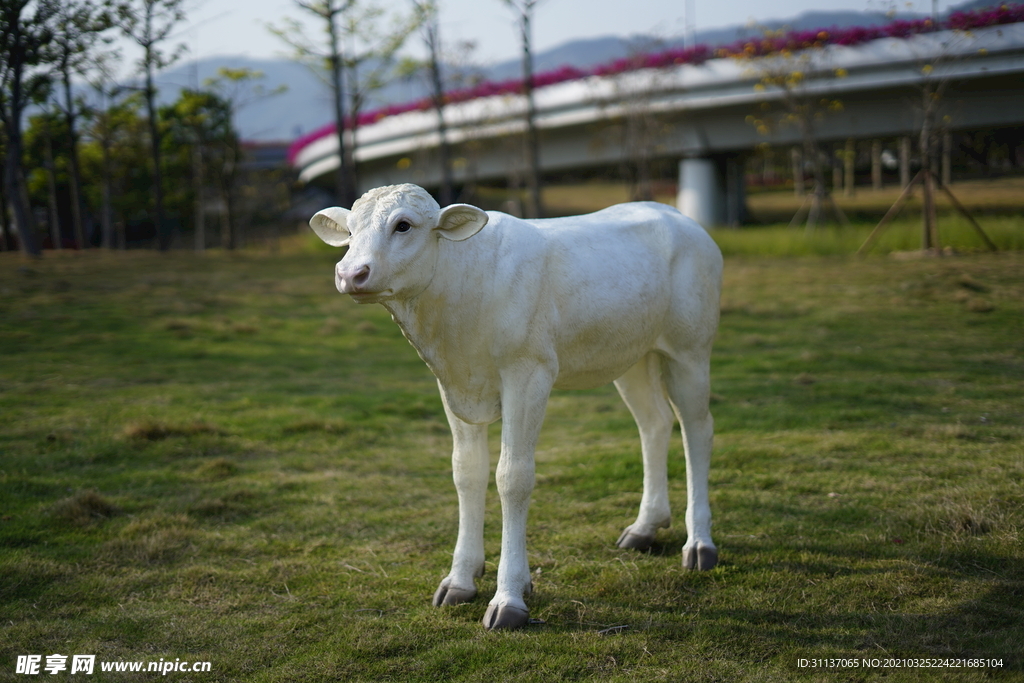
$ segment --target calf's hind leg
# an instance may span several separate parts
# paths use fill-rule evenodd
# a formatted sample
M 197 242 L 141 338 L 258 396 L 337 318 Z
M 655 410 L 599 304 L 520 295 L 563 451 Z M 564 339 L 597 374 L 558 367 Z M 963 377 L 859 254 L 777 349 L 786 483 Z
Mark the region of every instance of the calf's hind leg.
M 673 414 L 662 383 L 662 358 L 657 354 L 651 351 L 614 383 L 616 387 L 637 423 L 640 435 L 644 475 L 642 499 L 637 520 L 623 531 L 617 542 L 618 547 L 646 550 L 653 544 L 657 528 L 669 527 L 671 519 L 667 478 L 667 458 L 673 422 Z
M 707 355 L 686 354 L 679 357 L 666 359 L 664 379 L 669 398 L 681 423 L 686 460 L 687 494 L 686 524 L 688 537 L 683 549 L 682 561 L 685 568 L 708 570 L 718 563 L 718 551 L 711 538 L 711 515 L 708 490 L 708 480 L 713 437 L 713 419 L 709 409 L 710 395 L 710 363 Z

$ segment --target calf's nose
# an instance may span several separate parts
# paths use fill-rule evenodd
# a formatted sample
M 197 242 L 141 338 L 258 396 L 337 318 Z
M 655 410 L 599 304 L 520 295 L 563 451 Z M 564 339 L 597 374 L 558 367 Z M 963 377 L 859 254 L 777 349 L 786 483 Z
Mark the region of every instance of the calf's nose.
M 345 293 L 357 292 L 364 287 L 369 278 L 370 268 L 368 264 L 349 268 L 339 264 L 336 270 L 336 285 L 340 292 Z

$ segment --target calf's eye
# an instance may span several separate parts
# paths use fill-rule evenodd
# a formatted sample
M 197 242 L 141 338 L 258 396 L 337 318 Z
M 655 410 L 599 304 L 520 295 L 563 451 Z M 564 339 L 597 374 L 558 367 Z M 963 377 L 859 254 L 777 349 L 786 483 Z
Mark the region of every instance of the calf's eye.
M 411 225 L 406 221 L 400 221 L 395 227 L 395 232 L 401 233 L 405 233 L 411 229 Z

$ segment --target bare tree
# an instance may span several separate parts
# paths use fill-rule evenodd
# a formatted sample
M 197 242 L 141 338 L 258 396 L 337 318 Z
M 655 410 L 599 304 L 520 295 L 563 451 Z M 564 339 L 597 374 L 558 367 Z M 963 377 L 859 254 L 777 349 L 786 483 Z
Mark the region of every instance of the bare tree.
M 166 218 L 162 177 L 161 134 L 156 107 L 156 88 L 154 84 L 154 73 L 176 62 L 186 47 L 180 44 L 168 55 L 158 47 L 169 38 L 175 25 L 185 19 L 182 0 L 133 0 L 133 4 L 120 6 L 122 32 L 143 49 L 143 55 L 137 66 L 144 76 L 144 91 L 150 136 L 150 144 L 153 169 L 153 185 L 156 223 L 159 249 L 164 252 L 170 248 L 172 238 Z
M 451 152 L 447 134 L 447 128 L 444 112 L 445 99 L 442 69 L 442 48 L 439 24 L 439 11 L 438 4 L 432 0 L 411 0 L 415 11 L 419 16 L 422 38 L 428 54 L 426 66 L 429 76 L 431 91 L 431 97 L 438 120 L 438 143 L 439 163 L 441 171 L 441 183 L 439 193 L 439 204 L 444 207 L 453 201 L 453 177 L 451 161 Z
M 483 79 L 483 74 L 472 65 L 472 54 L 476 47 L 475 41 L 459 41 L 443 45 L 439 24 L 439 4 L 433 0 L 411 0 L 417 16 L 417 22 L 427 55 L 426 59 L 421 60 L 406 56 L 399 62 L 398 71 L 401 77 L 425 77 L 432 104 L 438 118 L 438 146 L 437 161 L 441 171 L 441 181 L 438 197 L 442 206 L 454 201 L 455 190 L 454 171 L 457 166 L 465 169 L 465 181 L 462 188 L 462 195 L 472 192 L 473 184 L 472 163 L 465 157 L 453 158 L 454 149 L 448 138 L 448 122 L 444 109 L 450 98 L 445 91 L 474 85 Z M 463 129 L 461 149 L 465 153 L 470 154 L 479 145 L 470 139 L 472 131 Z M 431 162 L 424 149 L 420 151 L 425 164 Z
M 53 36 L 51 21 L 58 8 L 55 0 L 3 0 L 0 4 L 0 119 L 6 135 L 6 152 L 4 166 L 4 189 L 16 221 L 22 250 L 26 255 L 41 256 L 41 250 L 35 236 L 27 196 L 22 165 L 22 119 L 26 105 L 48 85 L 47 63 L 50 57 L 47 51 Z
M 842 101 L 824 95 L 810 84 L 819 85 L 828 79 L 846 77 L 845 69 L 830 69 L 824 62 L 825 48 L 812 47 L 796 52 L 785 50 L 769 55 L 753 58 L 755 72 L 758 76 L 757 91 L 776 93 L 782 113 L 774 112 L 770 102 L 762 102 L 757 115 L 748 116 L 748 121 L 762 134 L 769 134 L 774 126 L 795 125 L 800 135 L 802 164 L 809 164 L 812 174 L 813 188 L 791 221 L 791 225 L 797 225 L 806 217 L 806 230 L 813 230 L 824 208 L 829 207 L 843 225 L 848 224 L 846 216 L 834 201 L 826 184 L 825 170 L 827 155 L 822 151 L 817 135 L 816 124 L 830 112 L 842 111 Z
M 941 41 L 933 57 L 919 61 L 920 74 L 918 110 L 921 127 L 918 135 L 921 169 L 905 186 L 903 191 L 859 249 L 857 253 L 865 253 L 897 214 L 909 198 L 914 185 L 921 184 L 923 192 L 922 221 L 922 251 L 941 249 L 938 230 L 937 210 L 935 200 L 936 189 L 942 190 L 956 210 L 962 214 L 989 249 L 995 251 L 997 247 L 949 188 L 934 172 L 937 141 L 946 131 L 943 124 L 950 122 L 949 116 L 940 117 L 944 108 L 944 96 L 952 80 L 949 65 L 965 58 L 961 43 L 971 35 L 955 31 Z
M 523 94 L 526 106 L 525 116 L 526 132 L 525 146 L 527 167 L 527 184 L 529 195 L 528 216 L 538 218 L 543 216 L 542 189 L 542 181 L 540 168 L 539 139 L 536 123 L 536 109 L 534 95 L 532 44 L 532 22 L 534 9 L 543 0 L 501 0 L 501 2 L 515 12 L 520 34 L 522 49 Z
M 352 184 L 358 189 L 358 169 L 354 157 L 356 149 L 360 115 L 373 93 L 381 89 L 395 72 L 395 56 L 408 37 L 419 25 L 420 15 L 415 11 L 408 16 L 394 15 L 390 17 L 391 25 L 388 29 L 382 25 L 388 20 L 384 9 L 381 5 L 357 3 L 343 18 L 341 25 L 343 41 L 348 44 L 343 56 L 349 95 L 350 143 Z
M 335 111 L 335 127 L 337 132 L 339 161 L 336 186 L 339 202 L 348 206 L 357 199 L 358 189 L 357 168 L 354 155 L 360 113 L 371 93 L 382 87 L 394 65 L 394 55 L 417 25 L 415 12 L 411 18 L 395 17 L 394 26 L 389 30 L 381 27 L 387 13 L 382 6 L 353 0 L 295 0 L 298 6 L 324 20 L 328 39 L 325 47 L 307 37 L 300 24 L 292 19 L 285 19 L 282 27 L 268 26 L 271 31 L 294 49 L 297 60 L 306 64 L 319 76 L 327 75 L 326 81 L 331 93 Z
M 653 177 L 654 173 L 654 163 L 659 145 L 669 128 L 658 114 L 654 105 L 654 98 L 665 89 L 668 73 L 663 69 L 642 69 L 644 56 L 662 47 L 657 40 L 632 43 L 629 58 L 634 67 L 616 77 L 615 84 L 616 98 L 622 105 L 622 135 L 623 163 L 630 186 L 631 201 L 649 201 L 654 199 Z
M 346 103 L 344 70 L 344 59 L 341 42 L 340 20 L 355 5 L 355 0 L 295 0 L 296 6 L 323 21 L 327 40 L 325 46 L 307 37 L 300 23 L 290 18 L 283 19 L 283 25 L 279 27 L 268 25 L 269 30 L 292 48 L 296 59 L 306 64 L 319 76 L 326 71 L 335 117 L 335 126 L 338 142 L 339 166 L 336 175 L 336 191 L 338 203 L 350 207 L 356 198 L 351 176 L 351 157 L 345 140 L 346 122 L 345 107 Z

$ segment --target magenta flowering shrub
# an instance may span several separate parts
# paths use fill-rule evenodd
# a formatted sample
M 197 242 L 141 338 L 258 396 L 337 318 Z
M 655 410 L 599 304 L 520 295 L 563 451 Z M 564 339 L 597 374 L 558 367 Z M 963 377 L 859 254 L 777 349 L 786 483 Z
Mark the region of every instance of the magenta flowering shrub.
M 785 51 L 794 51 L 831 45 L 852 46 L 883 38 L 908 38 L 915 35 L 943 30 L 968 30 L 1006 24 L 1024 22 L 1024 4 L 1004 4 L 994 7 L 966 12 L 955 12 L 942 22 L 934 22 L 930 19 L 897 20 L 883 26 L 839 28 L 796 31 L 743 40 L 716 48 L 700 45 L 684 49 L 676 49 L 624 58 L 587 70 L 566 66 L 533 75 L 533 87 L 538 88 L 594 76 L 608 76 L 648 68 L 662 68 L 684 64 L 699 65 L 712 58 L 738 58 L 761 57 Z M 500 95 L 515 95 L 523 92 L 523 81 L 518 79 L 497 82 L 486 81 L 470 87 L 446 92 L 443 100 L 447 104 Z M 390 105 L 360 114 L 358 118 L 359 126 L 371 124 L 387 117 L 411 111 L 426 111 L 433 107 L 432 97 L 412 102 Z M 336 126 L 332 123 L 297 139 L 289 146 L 288 161 L 292 164 L 300 150 L 314 141 L 334 133 Z M 350 119 L 345 127 L 353 126 Z
M 947 28 L 957 30 L 967 30 L 1005 24 L 1024 22 L 1024 4 L 1003 4 L 997 7 L 967 12 L 958 12 L 951 14 L 946 23 Z

